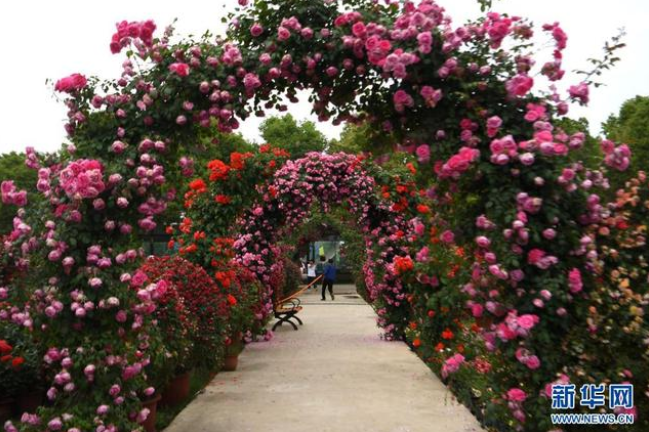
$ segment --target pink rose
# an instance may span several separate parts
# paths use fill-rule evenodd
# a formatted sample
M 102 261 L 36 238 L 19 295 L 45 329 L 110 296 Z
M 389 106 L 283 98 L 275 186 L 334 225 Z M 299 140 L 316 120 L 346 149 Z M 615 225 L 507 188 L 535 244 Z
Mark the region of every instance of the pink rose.
M 539 320 L 539 316 L 529 314 L 525 314 L 517 318 L 517 322 L 520 327 L 526 330 L 530 330 L 531 329 L 537 324 Z
M 589 89 L 588 84 L 583 82 L 577 85 L 569 87 L 569 94 L 572 99 L 578 101 L 580 105 L 587 105 L 589 101 Z
M 510 401 L 520 403 L 525 401 L 527 396 L 525 392 L 522 390 L 518 388 L 513 388 L 507 391 L 507 399 Z
M 189 75 L 190 69 L 188 64 L 180 62 L 176 62 L 178 63 L 173 63 L 169 66 L 169 70 L 174 73 L 181 77 L 185 77 Z
M 76 73 L 61 79 L 56 82 L 55 86 L 55 90 L 59 92 L 73 93 L 78 91 L 84 88 L 87 84 L 87 80 L 84 75 Z
M 252 36 L 256 37 L 260 36 L 263 32 L 264 30 L 260 23 L 256 23 L 251 26 L 250 31 Z
M 361 21 L 355 23 L 352 27 L 352 32 L 355 36 L 359 38 L 363 38 L 366 34 L 366 26 Z
M 515 97 L 523 97 L 530 91 L 533 86 L 534 82 L 533 78 L 523 74 L 519 74 L 514 77 L 510 80 L 506 82 L 506 88 L 510 96 Z
M 285 41 L 289 39 L 291 34 L 290 31 L 286 28 L 282 26 L 281 25 L 278 29 L 278 40 L 281 41 Z
M 442 242 L 450 244 L 451 243 L 453 243 L 454 239 L 454 235 L 452 231 L 448 230 L 446 230 L 441 234 L 440 238 Z

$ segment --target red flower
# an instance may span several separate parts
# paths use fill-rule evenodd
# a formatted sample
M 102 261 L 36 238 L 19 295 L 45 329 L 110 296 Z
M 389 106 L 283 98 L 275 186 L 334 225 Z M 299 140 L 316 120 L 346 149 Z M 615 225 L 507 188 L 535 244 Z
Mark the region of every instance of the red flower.
M 230 306 L 234 306 L 237 304 L 237 300 L 233 295 L 229 294 L 228 293 L 227 299 L 228 303 Z
M 419 338 L 415 338 L 413 341 L 413 345 L 416 349 L 417 348 L 421 346 L 421 340 Z
M 224 204 L 222 205 L 228 204 L 231 202 L 231 198 L 225 195 L 222 195 L 220 194 L 215 196 L 215 201 L 220 204 Z
M 10 345 L 4 340 L 0 340 L 0 354 L 4 354 L 8 353 L 12 351 L 13 347 Z
M 244 168 L 245 164 L 245 160 L 253 156 L 253 154 L 248 152 L 246 153 L 233 152 L 230 156 L 230 165 L 233 169 L 240 170 Z
M 209 177 L 210 181 L 214 181 L 221 180 L 227 177 L 230 167 L 222 161 L 217 159 L 209 162 L 207 166 L 211 172 Z
M 427 205 L 421 204 L 420 203 L 417 207 L 417 210 L 419 213 L 426 214 L 430 213 L 430 209 Z
M 12 356 L 9 354 L 0 357 L 0 362 L 7 362 L 12 360 L 13 356 Z
M 190 189 L 191 189 L 199 193 L 205 192 L 207 189 L 207 187 L 203 179 L 197 179 L 192 181 L 189 185 Z
M 412 260 L 409 256 L 404 257 L 395 257 L 394 262 L 395 271 L 399 275 L 409 271 L 414 268 L 414 264 Z
M 451 330 L 447 328 L 442 333 L 442 338 L 446 340 L 448 340 L 453 339 L 454 335 L 452 331 Z
M 25 361 L 23 357 L 15 357 L 12 361 L 12 367 L 15 369 L 19 369 L 20 367 L 24 362 Z

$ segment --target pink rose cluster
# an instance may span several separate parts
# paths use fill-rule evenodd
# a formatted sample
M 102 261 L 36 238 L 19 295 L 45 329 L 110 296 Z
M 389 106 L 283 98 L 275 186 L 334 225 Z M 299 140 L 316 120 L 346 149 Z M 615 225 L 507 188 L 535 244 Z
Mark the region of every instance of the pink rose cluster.
M 55 90 L 59 92 L 68 93 L 74 93 L 86 87 L 87 83 L 87 79 L 83 74 L 75 73 L 60 79 L 56 82 L 55 86 Z
M 601 143 L 601 148 L 605 155 L 604 164 L 619 171 L 625 171 L 629 167 L 631 155 L 631 150 L 625 143 L 615 148 L 615 144 L 609 140 L 603 140 Z
M 169 71 L 181 77 L 185 77 L 189 75 L 190 69 L 189 65 L 185 63 L 181 62 L 177 62 L 170 65 L 169 66 Z
M 513 18 L 506 17 L 494 12 L 487 13 L 487 18 L 484 23 L 484 28 L 489 36 L 491 41 L 491 48 L 499 48 L 504 40 L 512 31 Z
M 535 370 L 539 368 L 541 364 L 541 362 L 537 356 L 532 354 L 526 349 L 521 347 L 517 349 L 515 355 L 518 361 L 523 364 L 531 370 Z
M 420 95 L 424 98 L 425 104 L 430 108 L 434 108 L 441 99 L 442 99 L 443 95 L 442 91 L 439 89 L 435 89 L 430 86 L 423 86 L 420 91 Z
M 441 374 L 443 378 L 447 378 L 449 374 L 457 372 L 465 361 L 465 357 L 461 354 L 457 353 L 452 356 L 445 361 L 442 367 Z
M 534 84 L 534 79 L 526 74 L 518 74 L 506 82 L 505 86 L 508 93 L 510 97 L 522 97 L 529 93 L 532 88 Z
M 414 106 L 414 100 L 412 96 L 404 90 L 400 89 L 395 92 L 393 96 L 393 100 L 394 106 L 396 111 L 401 113 L 404 112 L 406 107 L 410 108 Z
M 111 52 L 115 54 L 119 53 L 122 49 L 130 44 L 133 40 L 140 41 L 147 47 L 151 47 L 153 43 L 153 33 L 156 29 L 156 24 L 151 20 L 140 22 L 133 22 L 123 21 L 116 24 L 117 31 L 113 34 L 110 45 Z
M 13 181 L 3 181 L 0 186 L 2 201 L 4 204 L 15 205 L 20 207 L 24 207 L 27 203 L 27 193 L 25 190 L 17 191 L 16 187 Z
M 106 187 L 103 181 L 103 166 L 98 160 L 91 160 L 81 159 L 72 162 L 60 172 L 59 182 L 68 197 L 75 199 L 85 199 L 94 198 L 104 191 Z
M 518 146 L 511 135 L 509 135 L 500 139 L 493 140 L 490 145 L 491 154 L 490 161 L 497 165 L 505 165 L 518 156 Z
M 526 416 L 522 406 L 526 399 L 527 399 L 527 395 L 525 391 L 519 388 L 512 388 L 507 391 L 505 399 L 508 401 L 508 407 L 511 411 L 514 418 L 521 423 L 524 423 L 526 419 Z
M 583 82 L 577 85 L 569 87 L 569 94 L 571 99 L 576 101 L 583 106 L 588 104 L 589 100 L 589 89 L 588 84 Z
M 496 335 L 503 341 L 508 341 L 516 339 L 518 337 L 522 337 L 524 338 L 528 336 L 531 330 L 540 320 L 539 316 L 532 314 L 526 314 L 519 316 L 516 311 L 512 311 L 507 316 L 504 322 L 499 323 L 496 329 Z
M 443 179 L 450 178 L 457 180 L 462 174 L 470 168 L 471 164 L 479 159 L 480 155 L 480 151 L 474 148 L 466 147 L 462 147 L 458 153 L 450 158 L 446 163 L 436 165 L 435 170 L 439 177 Z

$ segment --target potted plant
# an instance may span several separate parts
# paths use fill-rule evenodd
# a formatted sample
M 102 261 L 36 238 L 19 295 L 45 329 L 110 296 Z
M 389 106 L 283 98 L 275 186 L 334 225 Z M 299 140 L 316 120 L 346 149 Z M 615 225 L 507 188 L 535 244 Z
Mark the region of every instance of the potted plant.
M 229 287 L 229 291 L 227 295 L 227 302 L 229 310 L 229 317 L 227 325 L 227 333 L 225 355 L 223 370 L 228 371 L 235 371 L 238 365 L 238 357 L 245 347 L 244 335 L 249 334 L 255 323 L 254 307 L 258 302 L 257 286 L 253 284 L 245 284 L 246 277 L 240 270 Z
M 160 405 L 176 406 L 180 404 L 190 395 L 191 356 L 194 345 L 193 340 L 197 331 L 197 322 L 188 312 L 181 297 L 175 287 L 171 285 L 165 296 L 160 300 L 157 311 L 158 325 L 163 336 L 165 357 L 161 370 L 161 377 L 166 385 L 161 386 L 162 390 Z
M 27 412 L 34 412 L 41 403 L 43 398 L 43 390 L 40 385 L 41 381 L 38 352 L 29 334 L 14 326 L 6 326 L 0 330 L 0 386 L 3 390 L 0 396 L 0 417 L 4 418 L 12 414 L 12 407 L 18 415 Z
M 162 384 L 168 384 L 168 390 L 162 393 L 162 403 L 172 405 L 182 402 L 189 394 L 189 372 L 197 367 L 211 371 L 216 370 L 223 355 L 224 333 L 224 324 L 227 311 L 223 297 L 218 286 L 202 267 L 178 257 L 156 257 L 148 259 L 141 270 L 152 280 L 167 280 L 170 285 L 167 295 L 160 300 L 158 314 L 158 325 L 165 339 L 166 356 L 154 373 L 158 375 L 158 381 L 168 379 Z

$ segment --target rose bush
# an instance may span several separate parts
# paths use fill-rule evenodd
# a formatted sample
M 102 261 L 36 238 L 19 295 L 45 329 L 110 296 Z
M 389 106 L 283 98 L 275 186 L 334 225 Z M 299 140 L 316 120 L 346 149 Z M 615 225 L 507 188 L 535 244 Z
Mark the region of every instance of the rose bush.
M 141 269 L 136 275 L 144 280 L 161 281 L 166 281 L 172 284 L 177 294 L 177 299 L 172 300 L 178 305 L 182 302 L 185 311 L 177 317 L 184 321 L 180 329 L 187 334 L 176 334 L 171 340 L 178 338 L 177 343 L 183 344 L 185 338 L 191 338 L 193 343 L 184 365 L 177 364 L 187 370 L 200 366 L 210 370 L 215 370 L 219 364 L 223 355 L 226 335 L 226 325 L 228 318 L 227 298 L 226 294 L 207 273 L 204 269 L 180 257 L 150 257 L 144 264 Z M 165 322 L 162 328 L 172 332 L 171 322 Z M 165 303 L 167 298 L 163 297 Z

